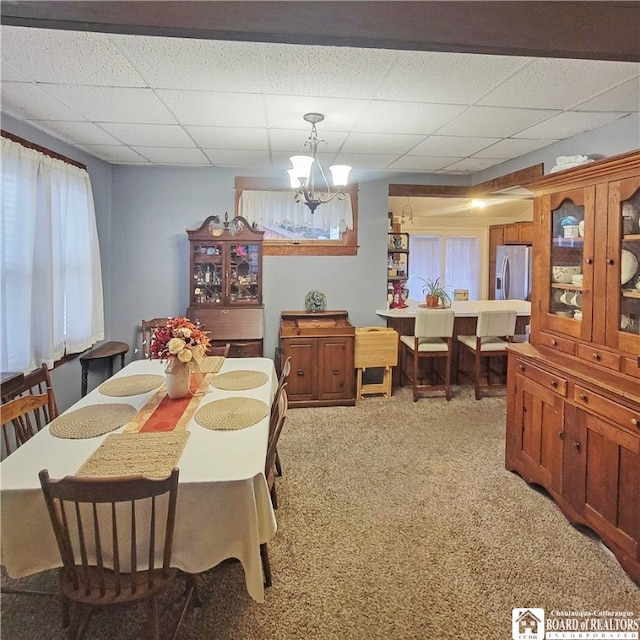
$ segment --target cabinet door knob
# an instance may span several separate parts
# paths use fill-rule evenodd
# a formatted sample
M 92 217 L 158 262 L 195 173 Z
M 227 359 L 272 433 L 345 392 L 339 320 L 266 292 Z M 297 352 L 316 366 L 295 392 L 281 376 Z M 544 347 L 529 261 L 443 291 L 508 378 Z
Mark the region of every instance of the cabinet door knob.
M 588 398 L 586 394 L 582 393 L 579 395 L 579 399 L 584 402 L 588 402 Z
M 593 353 L 593 356 L 592 356 L 594 360 L 599 361 L 601 358 L 600 354 L 596 353 Z
M 527 407 L 525 406 L 524 405 L 522 409 L 523 413 L 526 413 L 527 411 Z
M 632 418 L 631 421 L 632 425 L 636 427 L 640 427 L 640 420 L 637 418 Z
M 593 259 L 590 257 L 589 257 L 585 259 L 585 263 L 589 265 L 592 265 L 593 263 Z
M 304 376 L 304 371 L 302 369 L 298 369 L 297 372 L 297 376 Z
M 564 432 L 563 430 L 559 430 L 557 433 L 559 438 L 562 439 L 564 439 Z
M 340 371 L 339 369 L 333 369 L 332 372 L 335 375 L 339 375 Z
M 557 346 L 557 340 L 553 339 L 551 341 L 551 345 L 553 346 Z
M 519 367 L 520 371 L 524 372 L 525 370 L 525 366 L 522 364 L 520 364 Z
M 574 441 L 573 445 L 576 450 L 580 450 L 581 446 L 581 443 L 577 441 Z
M 557 388 L 558 386 L 558 381 L 554 379 L 552 379 L 550 383 L 550 384 L 553 388 Z
M 606 260 L 606 264 L 609 265 L 614 265 L 615 263 L 615 261 L 611 258 L 607 258 Z

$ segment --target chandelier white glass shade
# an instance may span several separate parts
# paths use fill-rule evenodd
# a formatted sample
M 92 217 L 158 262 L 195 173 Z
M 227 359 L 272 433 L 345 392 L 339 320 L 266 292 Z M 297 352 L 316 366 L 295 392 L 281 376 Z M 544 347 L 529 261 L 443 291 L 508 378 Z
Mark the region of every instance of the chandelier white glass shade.
M 305 121 L 311 123 L 311 131 L 305 145 L 309 147 L 311 155 L 298 155 L 290 157 L 292 168 L 288 170 L 291 188 L 296 190 L 295 201 L 306 204 L 312 213 L 320 204 L 328 202 L 335 198 L 346 199 L 346 194 L 340 190 L 332 192 L 325 173 L 317 157 L 317 151 L 320 144 L 326 144 L 326 141 L 320 140 L 317 133 L 316 124 L 324 119 L 324 115 L 319 113 L 308 113 L 303 116 Z M 329 167 L 331 173 L 333 187 L 347 186 L 351 167 L 347 165 L 333 165 Z M 321 191 L 316 191 L 315 180 L 316 170 L 322 178 Z

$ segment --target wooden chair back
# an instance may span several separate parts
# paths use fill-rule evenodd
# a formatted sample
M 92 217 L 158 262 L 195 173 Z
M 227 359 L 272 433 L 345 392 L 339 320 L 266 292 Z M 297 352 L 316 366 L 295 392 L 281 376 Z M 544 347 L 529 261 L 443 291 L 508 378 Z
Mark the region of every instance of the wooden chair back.
M 288 405 L 288 400 L 286 390 L 287 383 L 284 383 L 274 399 L 274 409 L 271 414 L 266 458 L 265 465 L 265 475 L 270 492 L 273 507 L 277 509 L 277 496 L 275 488 L 276 463 L 277 455 L 277 447 L 280 436 L 287 417 Z
M 38 475 L 63 564 L 60 585 L 63 603 L 103 607 L 133 603 L 142 600 L 149 600 L 149 637 L 159 637 L 156 596 L 170 586 L 177 573 L 171 566 L 172 547 L 177 500 L 179 470 L 175 467 L 168 478 L 154 479 L 138 476 L 103 478 L 85 478 L 68 476 L 59 480 L 51 479 L 46 469 Z
M 141 321 L 142 339 L 142 351 L 144 359 L 149 359 L 150 357 L 151 338 L 155 329 L 166 325 L 170 319 L 169 317 L 160 317 Z
M 225 345 L 217 346 L 210 345 L 207 350 L 207 356 L 218 356 L 229 357 L 230 347 L 231 349 L 231 343 L 226 343 Z
M 35 395 L 31 394 L 19 396 L 2 404 L 1 408 L 2 418 L 3 458 L 11 454 L 34 434 L 45 410 L 49 405 L 50 400 L 48 393 Z

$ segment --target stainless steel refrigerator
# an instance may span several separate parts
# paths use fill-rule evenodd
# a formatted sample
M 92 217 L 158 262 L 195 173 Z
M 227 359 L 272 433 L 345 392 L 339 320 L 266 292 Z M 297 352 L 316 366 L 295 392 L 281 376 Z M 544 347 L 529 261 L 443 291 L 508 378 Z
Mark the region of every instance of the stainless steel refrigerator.
M 495 296 L 497 300 L 515 299 L 524 300 L 530 300 L 531 290 L 531 247 L 522 245 L 513 245 L 509 246 L 498 246 L 496 253 L 496 277 Z

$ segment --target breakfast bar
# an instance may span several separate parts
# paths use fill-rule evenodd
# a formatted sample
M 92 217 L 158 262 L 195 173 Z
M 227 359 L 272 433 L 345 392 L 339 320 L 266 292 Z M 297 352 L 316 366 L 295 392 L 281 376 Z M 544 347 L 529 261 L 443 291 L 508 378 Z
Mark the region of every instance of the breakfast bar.
M 480 300 L 478 301 L 452 301 L 451 308 L 455 314 L 453 341 L 453 357 L 452 380 L 454 384 L 458 383 L 458 377 L 459 369 L 463 371 L 472 371 L 472 363 L 467 353 L 460 353 L 460 362 L 458 362 L 457 335 L 471 335 L 475 334 L 478 315 L 482 310 L 493 310 L 514 309 L 517 315 L 516 322 L 516 335 L 523 335 L 527 333 L 531 312 L 531 302 L 522 300 Z M 407 300 L 408 307 L 380 310 L 376 310 L 376 314 L 386 320 L 386 326 L 396 330 L 399 335 L 413 335 L 416 312 L 423 303 L 413 300 Z M 399 367 L 394 368 L 393 383 L 394 387 L 399 385 Z

